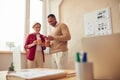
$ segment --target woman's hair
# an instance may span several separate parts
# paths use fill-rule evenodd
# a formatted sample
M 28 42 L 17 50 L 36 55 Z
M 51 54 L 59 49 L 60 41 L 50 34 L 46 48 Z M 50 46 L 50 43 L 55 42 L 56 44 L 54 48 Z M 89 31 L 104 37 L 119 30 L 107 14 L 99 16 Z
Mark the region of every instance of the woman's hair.
M 32 29 L 33 28 L 37 25 L 41 25 L 40 26 L 42 25 L 38 22 L 37 22 L 33 25 Z

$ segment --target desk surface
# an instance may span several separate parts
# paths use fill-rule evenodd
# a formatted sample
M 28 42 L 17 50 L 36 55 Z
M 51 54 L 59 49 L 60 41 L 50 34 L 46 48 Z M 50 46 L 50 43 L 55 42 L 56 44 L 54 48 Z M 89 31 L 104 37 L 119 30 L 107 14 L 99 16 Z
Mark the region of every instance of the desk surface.
M 68 75 L 65 77 L 64 78 L 61 78 L 56 80 L 76 80 L 76 77 L 75 77 L 75 71 L 74 70 L 64 70 L 68 72 Z M 0 71 L 0 80 L 6 80 L 7 71 Z M 106 80 L 106 79 L 95 79 L 95 80 Z M 115 80 L 115 79 L 112 79 Z M 107 80 L 108 80 L 108 79 Z

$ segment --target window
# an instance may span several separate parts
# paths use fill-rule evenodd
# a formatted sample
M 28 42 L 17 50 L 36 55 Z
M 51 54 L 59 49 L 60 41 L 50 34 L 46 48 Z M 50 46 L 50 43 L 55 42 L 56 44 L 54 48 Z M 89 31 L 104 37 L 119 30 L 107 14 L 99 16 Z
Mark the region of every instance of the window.
M 35 22 L 39 22 L 42 26 L 42 1 L 38 0 L 30 0 L 30 33 L 33 32 L 33 28 L 32 27 Z M 41 30 L 41 32 L 42 32 L 42 31 Z
M 24 30 L 25 22 L 25 0 L 0 0 L 0 50 L 9 50 L 10 48 L 14 46 L 19 46 L 17 45 L 22 46 L 23 44 Z
M 24 27 L 26 27 L 25 24 L 25 20 L 26 16 L 25 18 L 26 12 L 25 13 L 26 7 L 26 0 L 0 0 L 0 50 L 11 50 L 12 48 L 12 47 L 16 46 L 20 46 L 21 48 L 21 50 L 23 50 L 24 40 L 25 32 L 24 32 L 26 28 Z M 31 25 L 33 25 L 33 23 L 37 21 L 41 23 L 42 21 L 42 17 L 40 16 L 42 16 L 41 12 L 42 14 L 41 5 L 42 1 L 38 0 L 31 0 L 30 9 L 31 7 L 30 11 L 31 9 L 30 14 L 30 30 L 31 28 L 30 32 L 32 32 Z

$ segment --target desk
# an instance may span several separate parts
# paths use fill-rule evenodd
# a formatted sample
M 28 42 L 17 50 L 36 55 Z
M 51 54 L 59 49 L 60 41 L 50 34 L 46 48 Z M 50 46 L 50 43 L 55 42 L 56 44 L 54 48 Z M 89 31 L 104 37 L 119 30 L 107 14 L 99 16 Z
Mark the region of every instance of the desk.
M 66 77 L 62 78 L 56 80 L 76 80 L 75 74 L 74 73 L 76 72 L 74 70 L 64 70 L 68 72 L 68 75 Z M 6 80 L 7 71 L 0 71 L 0 80 Z M 95 80 L 106 80 L 106 79 L 95 79 Z M 112 79 L 112 80 L 115 80 L 115 79 Z M 108 79 L 107 79 L 108 80 Z

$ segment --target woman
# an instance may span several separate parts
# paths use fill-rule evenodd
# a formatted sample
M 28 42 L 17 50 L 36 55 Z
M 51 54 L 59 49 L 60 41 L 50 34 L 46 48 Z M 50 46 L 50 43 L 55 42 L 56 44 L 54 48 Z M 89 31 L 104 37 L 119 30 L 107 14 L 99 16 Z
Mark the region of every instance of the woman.
M 45 61 L 44 56 L 44 51 L 46 47 L 44 46 L 45 40 L 44 36 L 41 34 L 40 35 L 41 24 L 39 23 L 35 23 L 33 26 L 33 28 L 35 32 L 28 35 L 26 39 L 24 47 L 26 52 L 27 52 L 27 56 L 28 68 L 43 68 L 44 66 L 44 59 Z

